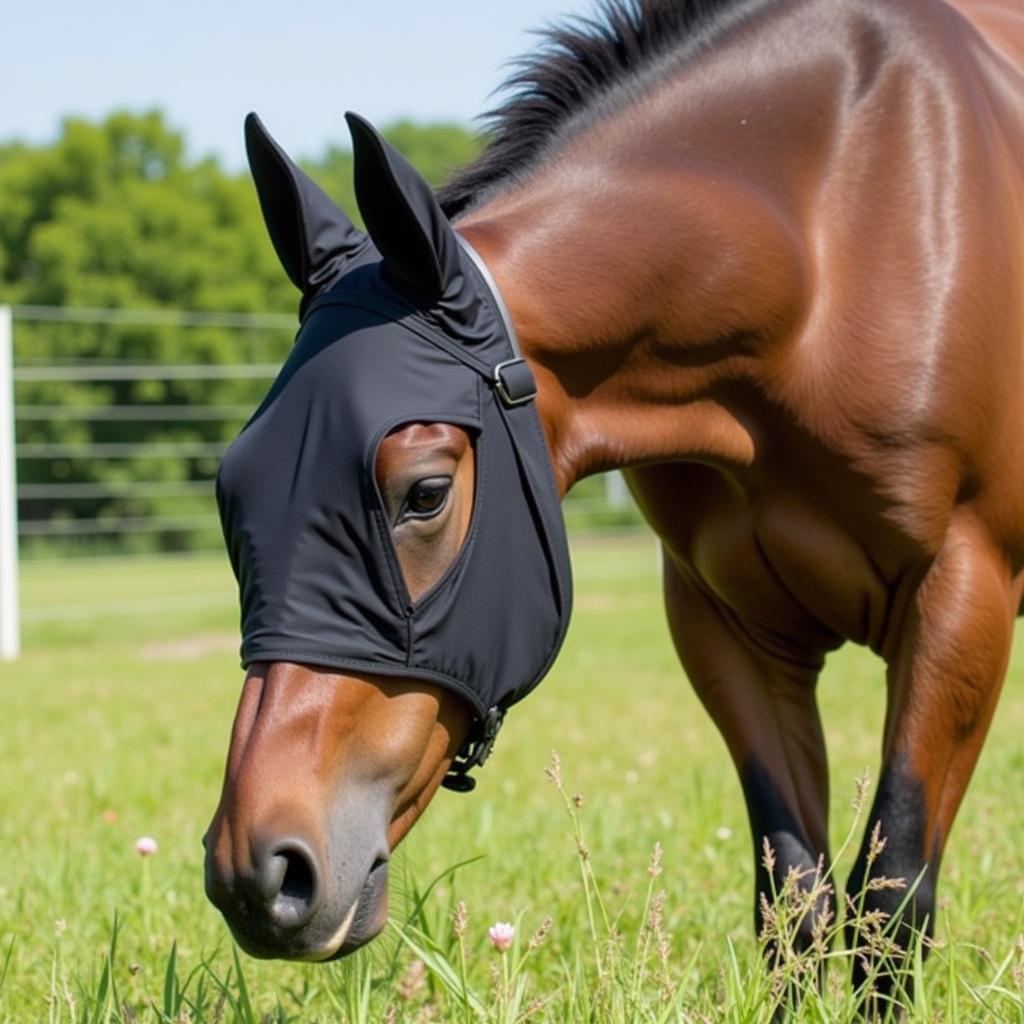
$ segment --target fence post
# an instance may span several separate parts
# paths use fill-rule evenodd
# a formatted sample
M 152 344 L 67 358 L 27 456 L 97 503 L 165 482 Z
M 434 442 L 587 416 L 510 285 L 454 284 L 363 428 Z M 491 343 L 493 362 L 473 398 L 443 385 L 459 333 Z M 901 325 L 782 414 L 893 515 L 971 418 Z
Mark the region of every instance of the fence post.
M 618 511 L 628 507 L 630 501 L 628 488 L 621 471 L 606 472 L 604 479 L 605 485 L 605 499 L 611 509 Z
M 0 660 L 12 660 L 18 657 L 20 650 L 18 579 L 16 467 L 14 411 L 13 364 L 13 319 L 11 307 L 0 305 Z

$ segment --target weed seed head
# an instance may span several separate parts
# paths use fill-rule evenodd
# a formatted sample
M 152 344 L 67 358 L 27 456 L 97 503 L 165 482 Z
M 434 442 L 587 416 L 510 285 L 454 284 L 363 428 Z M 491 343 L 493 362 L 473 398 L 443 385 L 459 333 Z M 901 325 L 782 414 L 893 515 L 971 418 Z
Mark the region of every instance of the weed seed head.
M 468 909 L 464 900 L 459 900 L 456 906 L 453 916 L 453 933 L 456 938 L 461 939 L 466 936 L 468 928 Z
M 648 871 L 651 878 L 655 878 L 662 873 L 662 861 L 663 849 L 660 842 L 656 842 L 653 851 Z
M 871 878 L 864 889 L 868 891 L 897 890 L 906 889 L 907 884 L 904 878 L 890 878 L 882 876 Z
M 528 945 L 528 950 L 532 951 L 540 946 L 545 942 L 549 935 L 553 925 L 553 919 L 548 915 L 542 922 L 538 929 L 529 940 Z
M 884 850 L 887 842 L 886 838 L 881 833 L 881 821 L 876 821 L 871 833 L 867 861 L 868 865 L 873 864 Z
M 397 987 L 397 993 L 400 999 L 411 1002 L 426 985 L 427 971 L 424 962 L 419 959 L 414 959 L 407 968 Z
M 549 766 L 545 769 L 545 773 L 552 784 L 561 792 L 563 786 L 561 774 L 561 759 L 559 754 L 556 750 L 552 750 Z
M 853 802 L 853 808 L 856 815 L 860 815 L 866 803 L 867 797 L 871 782 L 871 777 L 869 769 L 865 768 L 864 772 L 855 780 L 855 794 Z
M 1012 968 L 1012 975 L 1016 988 L 1020 991 L 1024 992 L 1024 933 L 1018 937 L 1014 947 L 1016 953 L 1017 961 Z

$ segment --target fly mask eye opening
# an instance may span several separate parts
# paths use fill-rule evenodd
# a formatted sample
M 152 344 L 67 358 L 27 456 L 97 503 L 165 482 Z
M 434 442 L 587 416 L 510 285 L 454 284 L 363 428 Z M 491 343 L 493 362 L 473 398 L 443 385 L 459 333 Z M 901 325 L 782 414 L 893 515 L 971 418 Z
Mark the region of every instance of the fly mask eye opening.
M 410 613 L 426 601 L 456 571 L 470 547 L 474 525 L 478 517 L 480 450 L 477 424 L 415 420 L 394 425 L 381 436 L 372 453 L 373 483 L 386 549 L 393 566 L 396 585 L 401 585 L 403 603 Z

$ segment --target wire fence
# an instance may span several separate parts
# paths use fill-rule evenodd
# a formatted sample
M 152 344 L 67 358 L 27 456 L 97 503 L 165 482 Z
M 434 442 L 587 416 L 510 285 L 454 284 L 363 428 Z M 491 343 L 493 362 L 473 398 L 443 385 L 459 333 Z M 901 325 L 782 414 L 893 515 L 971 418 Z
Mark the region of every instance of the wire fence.
M 42 560 L 132 556 L 218 550 L 219 535 L 212 483 L 219 459 L 276 374 L 295 334 L 292 316 L 175 311 L 77 309 L 15 306 L 13 340 L 14 427 L 17 469 L 18 540 L 23 565 Z
M 16 471 L 16 546 L 23 568 L 51 563 L 82 565 L 85 560 L 220 553 L 221 540 L 214 498 L 214 479 L 220 456 L 263 396 L 293 342 L 295 323 L 293 316 L 158 310 L 111 310 L 24 306 L 14 308 L 8 385 L 13 395 L 13 436 Z M 637 526 L 640 520 L 619 474 L 583 481 L 566 500 L 565 515 L 571 531 L 605 531 Z M 28 621 L 89 616 L 91 605 L 58 600 L 48 608 L 26 608 Z M 120 613 L 152 614 L 161 610 L 158 597 L 140 603 L 119 603 Z M 186 594 L 174 596 L 174 606 L 189 602 Z M 9 562 L 13 550 L 0 552 Z

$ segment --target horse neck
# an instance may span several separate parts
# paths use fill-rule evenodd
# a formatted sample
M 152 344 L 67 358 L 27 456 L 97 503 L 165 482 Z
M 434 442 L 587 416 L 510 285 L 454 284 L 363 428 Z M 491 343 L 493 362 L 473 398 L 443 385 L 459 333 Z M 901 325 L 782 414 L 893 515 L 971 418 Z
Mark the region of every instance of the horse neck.
M 795 328 L 804 307 L 805 277 L 801 222 L 807 182 L 826 151 L 829 96 L 821 68 L 811 65 L 799 76 L 774 57 L 779 70 L 751 84 L 749 48 L 732 46 L 688 75 L 688 69 L 654 93 L 570 142 L 522 185 L 489 201 L 457 225 L 485 258 L 504 295 L 526 356 L 539 378 L 539 407 L 562 492 L 588 473 L 667 459 L 690 459 L 746 465 L 753 458 L 753 442 L 747 430 L 719 399 L 723 387 L 757 378 L 759 365 Z M 765 116 L 785 103 L 787 117 Z

